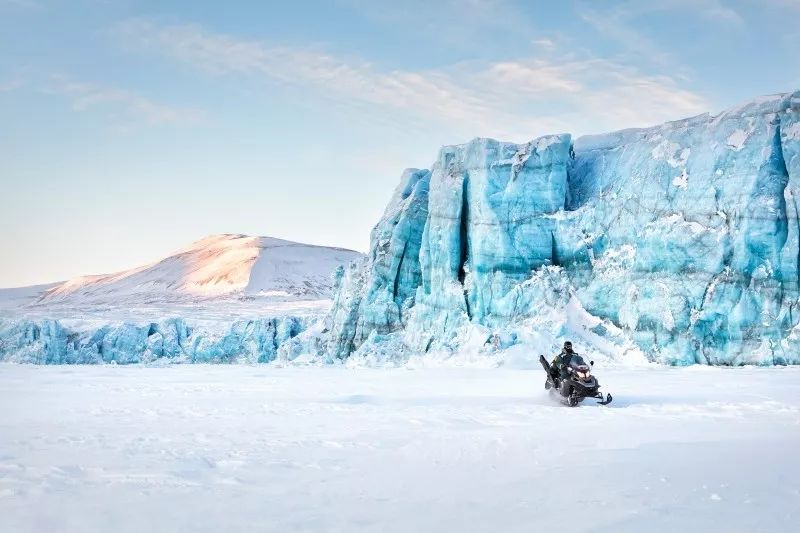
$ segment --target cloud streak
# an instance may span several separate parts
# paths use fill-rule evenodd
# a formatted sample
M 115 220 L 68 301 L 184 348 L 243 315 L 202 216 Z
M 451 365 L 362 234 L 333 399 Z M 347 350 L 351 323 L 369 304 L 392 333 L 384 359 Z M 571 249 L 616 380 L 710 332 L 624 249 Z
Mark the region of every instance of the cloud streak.
M 194 109 L 175 107 L 157 102 L 130 91 L 112 87 L 108 87 L 79 81 L 75 81 L 60 75 L 52 77 L 51 84 L 48 92 L 65 95 L 71 98 L 73 110 L 81 112 L 97 109 L 106 110 L 119 127 L 128 128 L 136 124 L 180 126 L 197 124 L 203 120 L 204 116 L 203 112 Z
M 485 48 L 485 42 L 476 36 L 486 35 L 490 31 L 494 45 L 511 37 L 518 37 L 524 40 L 532 40 L 534 24 L 519 8 L 513 0 L 407 0 L 395 3 L 370 0 L 337 0 L 342 4 L 351 8 L 354 16 L 365 18 L 368 22 L 375 22 L 395 28 L 413 28 L 408 37 L 414 39 L 421 35 L 440 45 L 454 47 L 460 50 Z
M 120 24 L 116 31 L 127 46 L 159 54 L 213 75 L 245 76 L 269 83 L 277 83 L 312 92 L 346 106 L 380 107 L 380 113 L 392 112 L 406 120 L 436 124 L 464 136 L 493 136 L 523 140 L 535 135 L 559 131 L 588 132 L 650 124 L 705 110 L 708 103 L 700 96 L 681 87 L 669 76 L 648 76 L 631 67 L 610 60 L 591 58 L 554 60 L 519 58 L 502 61 L 463 63 L 421 71 L 383 69 L 362 58 L 342 58 L 319 50 L 278 45 L 221 34 L 193 24 L 161 25 L 146 19 L 133 19 Z
M 22 80 L 18 79 L 14 79 L 4 82 L 0 82 L 0 93 L 13 91 L 21 87 L 23 84 Z
M 661 47 L 649 36 L 638 28 L 637 21 L 643 16 L 674 11 L 681 12 L 686 18 L 700 18 L 715 24 L 736 30 L 742 30 L 746 25 L 745 19 L 734 9 L 718 0 L 662 0 L 649 2 L 627 2 L 617 3 L 607 9 L 598 8 L 596 3 L 591 5 L 580 3 L 578 11 L 580 18 L 600 35 L 620 45 L 626 54 L 635 55 L 653 64 L 675 70 L 681 69 L 682 65 L 675 60 L 672 55 Z

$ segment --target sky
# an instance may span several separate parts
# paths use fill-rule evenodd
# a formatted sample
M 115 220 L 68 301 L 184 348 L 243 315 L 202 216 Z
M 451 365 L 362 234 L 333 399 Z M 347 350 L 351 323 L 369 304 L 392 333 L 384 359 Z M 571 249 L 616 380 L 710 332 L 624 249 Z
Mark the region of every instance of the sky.
M 485 137 L 521 142 L 546 134 L 567 132 L 578 135 L 652 124 L 725 108 L 759 95 L 800 90 L 800 0 L 651 0 L 646 2 L 497 0 L 382 0 L 268 1 L 0 0 L 0 288 L 58 281 L 85 274 L 113 272 L 148 263 L 211 233 L 245 233 L 367 251 L 371 226 L 378 220 L 405 167 L 428 168 L 440 146 Z

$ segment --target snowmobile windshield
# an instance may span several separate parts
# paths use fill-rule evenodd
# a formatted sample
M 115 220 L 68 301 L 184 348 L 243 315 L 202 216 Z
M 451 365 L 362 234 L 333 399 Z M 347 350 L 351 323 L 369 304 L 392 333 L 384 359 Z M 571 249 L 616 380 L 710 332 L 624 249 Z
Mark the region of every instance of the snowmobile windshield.
M 587 366 L 588 366 L 584 359 L 579 355 L 575 354 L 577 355 L 573 355 L 570 361 L 570 366 L 576 367 Z

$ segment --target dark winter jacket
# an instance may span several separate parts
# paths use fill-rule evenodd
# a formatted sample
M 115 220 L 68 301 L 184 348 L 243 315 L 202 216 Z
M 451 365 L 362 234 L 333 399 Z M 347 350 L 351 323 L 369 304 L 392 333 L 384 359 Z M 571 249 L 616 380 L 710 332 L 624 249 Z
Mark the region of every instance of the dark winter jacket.
M 563 350 L 558 354 L 556 355 L 552 362 L 551 367 L 555 371 L 561 376 L 563 377 L 567 375 L 567 368 L 569 365 L 573 356 L 576 355 L 574 351 L 569 351 Z

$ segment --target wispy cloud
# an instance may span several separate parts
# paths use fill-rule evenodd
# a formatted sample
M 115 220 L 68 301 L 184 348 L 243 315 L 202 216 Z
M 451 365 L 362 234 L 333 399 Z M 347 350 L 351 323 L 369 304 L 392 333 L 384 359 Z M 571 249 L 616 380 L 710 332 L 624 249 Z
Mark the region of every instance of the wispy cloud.
M 660 48 L 651 38 L 638 30 L 629 23 L 630 13 L 619 9 L 608 12 L 595 9 L 583 5 L 579 11 L 580 18 L 598 33 L 622 46 L 625 51 L 645 58 L 650 62 L 660 65 L 666 65 L 673 61 L 669 53 Z
M 702 17 L 712 22 L 724 23 L 739 28 L 746 26 L 746 19 L 728 2 L 724 2 L 720 0 L 672 0 L 665 3 L 665 9 L 693 10 Z
M 524 41 L 533 39 L 535 25 L 512 0 L 405 0 L 401 2 L 377 2 L 373 0 L 336 0 L 341 4 L 351 8 L 355 16 L 364 17 L 371 22 L 383 23 L 395 28 L 409 28 L 409 38 L 415 39 L 422 35 L 439 44 L 456 46 L 460 49 L 486 48 L 485 39 L 475 37 L 491 31 L 494 43 L 507 37 L 516 36 Z
M 20 79 L 13 79 L 4 82 L 0 82 L 0 93 L 5 92 L 9 92 L 15 90 L 19 88 L 23 85 L 23 81 Z
M 532 60 L 526 63 L 515 61 L 500 62 L 491 64 L 486 72 L 480 74 L 489 83 L 495 83 L 500 87 L 513 87 L 515 91 L 522 93 L 544 93 L 554 91 L 565 91 L 569 93 L 575 93 L 583 90 L 583 85 L 574 73 L 567 70 L 563 64 L 555 64 L 542 60 Z M 588 63 L 572 63 L 573 67 L 585 68 Z
M 47 92 L 66 95 L 71 98 L 73 110 L 81 112 L 96 109 L 106 110 L 116 127 L 127 129 L 137 124 L 158 125 L 171 125 L 175 126 L 195 124 L 203 120 L 204 114 L 199 110 L 172 106 L 157 102 L 127 90 L 73 80 L 63 76 L 53 76 Z
M 590 5 L 585 3 L 578 4 L 578 11 L 580 18 L 602 36 L 619 44 L 626 53 L 633 55 L 653 64 L 682 70 L 682 65 L 664 48 L 638 27 L 641 17 L 655 13 L 672 12 L 678 11 L 688 18 L 701 18 L 713 24 L 738 30 L 744 28 L 746 24 L 745 19 L 733 8 L 724 4 L 719 0 L 662 0 L 649 2 L 631 1 L 613 4 L 610 8 L 602 8 L 603 4 L 594 3 Z
M 129 43 L 137 44 L 154 51 L 162 52 L 182 62 L 214 74 L 230 74 L 260 76 L 270 81 L 320 90 L 341 101 L 373 104 L 396 109 L 413 110 L 415 114 L 441 116 L 473 122 L 485 116 L 487 109 L 480 96 L 458 85 L 450 76 L 442 72 L 380 71 L 364 59 L 352 58 L 345 60 L 323 52 L 243 40 L 227 35 L 210 32 L 197 25 L 160 26 L 144 20 L 133 20 L 121 25 L 120 30 Z
M 522 140 L 533 135 L 563 131 L 584 132 L 649 124 L 703 111 L 708 105 L 701 96 L 682 88 L 670 77 L 645 75 L 633 68 L 612 61 L 591 58 L 551 60 L 521 58 L 495 62 L 464 63 L 422 71 L 382 69 L 361 58 L 344 58 L 313 49 L 282 46 L 215 33 L 197 25 L 160 25 L 148 20 L 134 19 L 116 28 L 127 45 L 167 55 L 173 59 L 215 75 L 251 76 L 272 83 L 278 83 L 316 92 L 345 106 L 379 106 L 382 114 L 392 111 L 399 112 L 403 119 L 437 123 L 460 135 L 480 135 L 504 137 Z
M 746 22 L 740 13 L 730 3 L 719 0 L 662 0 L 650 2 L 629 1 L 614 4 L 606 13 L 619 20 L 632 20 L 643 15 L 667 12 L 680 12 L 688 18 L 701 18 L 709 21 L 736 26 L 743 26 Z M 772 1 L 792 2 L 798 0 L 767 0 Z
M 551 49 L 556 46 L 555 42 L 551 39 L 547 38 L 541 38 L 537 39 L 534 39 L 532 42 L 533 45 L 546 49 Z

